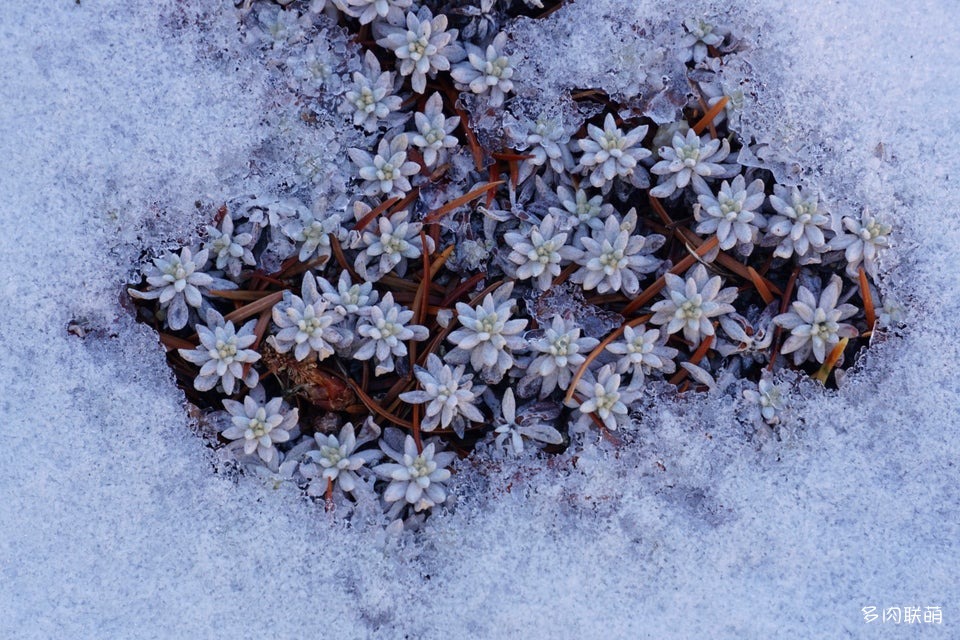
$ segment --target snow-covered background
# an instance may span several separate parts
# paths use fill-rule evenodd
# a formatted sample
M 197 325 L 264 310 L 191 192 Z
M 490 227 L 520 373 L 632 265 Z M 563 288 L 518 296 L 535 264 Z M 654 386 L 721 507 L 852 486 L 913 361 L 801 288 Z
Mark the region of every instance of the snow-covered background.
M 699 396 L 651 408 L 633 447 L 587 450 L 574 468 L 460 475 L 458 509 L 432 518 L 414 545 L 383 544 L 375 530 L 340 525 L 290 492 L 270 490 L 250 478 L 237 484 L 212 473 L 210 453 L 192 427 L 155 335 L 121 307 L 121 289 L 147 248 L 188 238 L 200 220 L 194 201 L 222 199 L 242 188 L 238 175 L 262 137 L 263 73 L 254 66 L 226 64 L 208 46 L 234 35 L 229 4 L 199 27 L 176 0 L 61 0 L 34 5 L 0 2 L 0 535 L 0 636 L 9 638 L 440 637 L 732 638 L 957 637 L 960 623 L 960 440 L 958 211 L 960 6 L 951 0 L 854 2 L 755 0 L 731 14 L 730 22 L 758 30 L 752 68 L 763 100 L 755 115 L 757 129 L 775 133 L 820 174 L 827 198 L 848 198 L 889 214 L 898 226 L 898 251 L 887 284 L 909 308 L 906 335 L 874 345 L 840 391 L 796 395 L 780 442 L 746 433 L 722 399 Z M 630 0 L 580 0 L 550 23 L 524 29 L 527 56 L 541 48 L 557 78 L 600 73 L 623 41 L 615 21 L 663 9 Z M 942 626 L 867 623 L 859 612 L 864 606 L 942 606 Z M 701 12 L 704 2 L 675 3 L 677 14 Z M 70 323 L 84 327 L 86 338 L 67 333 Z

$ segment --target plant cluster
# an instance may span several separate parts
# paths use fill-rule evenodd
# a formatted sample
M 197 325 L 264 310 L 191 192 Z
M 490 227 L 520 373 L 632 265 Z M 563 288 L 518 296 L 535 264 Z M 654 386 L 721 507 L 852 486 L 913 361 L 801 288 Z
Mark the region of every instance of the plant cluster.
M 777 370 L 794 368 L 830 384 L 847 358 L 866 343 L 880 320 L 896 323 L 894 304 L 880 301 L 872 284 L 891 236 L 891 226 L 869 211 L 841 213 L 824 202 L 814 184 L 782 184 L 750 151 L 737 126 L 746 88 L 724 84 L 722 70 L 746 46 L 722 26 L 705 19 L 688 20 L 678 30 L 673 55 L 685 64 L 689 91 L 669 96 L 682 107 L 683 119 L 660 124 L 597 90 L 573 93 L 583 118 L 528 117 L 513 105 L 515 63 L 505 26 L 516 15 L 547 16 L 559 3 L 534 0 L 299 0 L 242 7 L 242 23 L 252 50 L 276 70 L 304 122 L 332 105 L 370 146 L 350 148 L 344 163 L 351 197 L 332 202 L 289 185 L 273 194 L 237 198 L 217 208 L 202 244 L 159 256 L 144 267 L 142 284 L 130 289 L 143 319 L 157 329 L 189 399 L 220 422 L 219 438 L 242 462 L 264 466 L 333 506 L 378 499 L 393 520 L 445 503 L 452 461 L 478 447 L 493 456 L 560 452 L 593 433 L 616 441 L 631 430 L 644 395 L 718 387 L 719 373 L 736 383 L 720 389 L 755 410 L 756 419 L 775 426 L 783 414 L 789 390 L 773 381 Z M 473 126 L 477 115 L 503 123 L 492 135 Z

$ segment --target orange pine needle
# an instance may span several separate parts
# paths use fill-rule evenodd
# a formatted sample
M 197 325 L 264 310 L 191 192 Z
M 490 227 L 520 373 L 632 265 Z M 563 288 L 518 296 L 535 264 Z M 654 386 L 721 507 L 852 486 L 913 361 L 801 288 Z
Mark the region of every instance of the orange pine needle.
M 863 301 L 868 330 L 872 330 L 876 321 L 875 309 L 866 274 L 862 265 L 859 269 L 859 278 L 860 290 Z
M 750 278 L 765 304 L 769 305 L 775 299 L 763 278 L 760 275 L 753 267 L 748 266 L 746 270 Z
M 651 206 L 667 227 L 673 225 L 673 220 L 666 211 L 659 199 L 653 196 L 648 197 Z
M 661 291 L 665 285 L 665 277 L 662 276 L 630 302 L 621 312 L 622 315 L 629 315 L 644 305 Z M 696 250 L 694 255 L 689 255 L 680 260 L 670 271 L 670 273 L 677 274 L 686 270 L 696 262 L 698 257 L 703 256 L 717 246 L 718 240 L 716 236 L 713 236 L 702 243 Z
M 551 287 L 556 287 L 560 285 L 566 281 L 576 270 L 581 266 L 575 263 L 574 264 L 568 265 L 555 279 L 552 283 Z
M 260 313 L 265 310 L 271 309 L 278 302 L 283 299 L 284 291 L 278 291 L 270 294 L 225 315 L 224 318 L 227 321 L 239 321 Z
M 439 271 L 452 254 L 456 245 L 450 245 L 444 249 L 430 265 L 430 277 L 431 279 L 435 278 Z
M 412 433 L 417 449 L 418 453 L 422 453 L 423 449 L 420 431 L 420 405 L 413 405 L 412 410 Z
M 366 228 L 366 226 L 378 216 L 387 210 L 402 199 L 399 197 L 395 197 L 382 202 L 376 207 L 372 209 L 359 220 L 358 220 L 354 226 L 354 231 L 361 231 Z
M 504 183 L 504 181 L 497 181 L 482 185 L 459 197 L 452 200 L 426 216 L 423 221 L 424 225 L 436 222 L 446 214 L 485 194 L 489 191 L 498 187 Z
M 452 93 L 451 106 L 460 119 L 461 128 L 465 135 L 473 157 L 475 165 L 477 171 L 482 171 L 484 164 L 484 157 L 483 150 L 474 133 L 468 125 L 470 119 L 466 111 L 458 107 L 456 103 L 458 96 L 454 93 Z M 448 92 L 456 92 L 454 88 L 450 87 Z
M 205 293 L 211 296 L 218 297 L 229 300 L 240 301 L 254 301 L 265 297 L 274 292 L 264 291 L 230 290 L 210 290 Z
M 423 272 L 413 303 L 414 317 L 413 324 L 421 324 L 423 319 L 425 303 L 428 295 L 427 291 L 430 285 L 430 279 L 431 269 L 428 248 L 425 234 L 421 229 L 420 236 L 422 250 Z
M 689 364 L 698 365 L 713 344 L 715 336 L 711 335 L 706 337 L 700 344 L 690 357 Z M 669 382 L 674 385 L 677 385 L 686 378 L 689 372 L 685 368 L 681 367 Z
M 255 341 L 250 348 L 254 350 L 257 350 L 268 328 L 272 313 L 272 309 L 267 309 L 261 312 L 254 329 Z M 247 361 L 243 366 L 243 376 L 245 379 L 253 363 Z
M 705 114 L 693 127 L 694 132 L 699 135 L 709 126 L 710 126 L 716 117 L 725 107 L 730 97 L 724 96 L 705 113 Z
M 333 494 L 333 480 L 329 478 L 328 479 L 327 485 L 325 493 L 325 509 L 328 513 L 334 509 Z
M 178 349 L 182 349 L 191 350 L 195 348 L 196 344 L 182 338 L 161 332 L 158 334 L 161 343 L 168 351 Z
M 849 338 L 842 338 L 834 347 L 831 351 L 821 367 L 812 377 L 824 384 L 835 366 L 841 357 L 849 341 Z
M 417 291 L 419 289 L 419 285 L 408 280 L 391 275 L 385 275 L 378 281 L 387 286 L 396 293 L 397 288 L 413 292 Z
M 329 238 L 332 251 L 337 261 L 343 269 L 349 273 L 354 282 L 360 282 L 362 280 L 358 274 L 348 262 L 343 252 L 342 247 L 337 237 L 331 234 Z
M 401 200 L 391 207 L 391 214 L 406 209 L 419 197 L 420 187 L 416 186 Z
M 383 408 L 373 399 L 354 381 L 348 378 L 346 382 L 356 394 L 363 404 L 372 412 L 396 425 L 412 430 L 413 426 L 412 423 L 392 414 Z
M 495 159 L 507 161 L 514 160 L 520 160 L 520 161 L 534 158 L 535 156 L 528 154 L 523 154 L 508 152 L 494 152 L 492 155 Z
M 564 403 L 569 402 L 573 397 L 576 391 L 576 387 L 591 363 L 602 353 L 604 349 L 621 335 L 626 327 L 635 327 L 647 321 L 652 316 L 646 315 L 634 319 L 624 323 L 609 335 L 594 348 L 581 365 L 571 380 L 567 393 L 564 399 Z
M 671 229 L 676 237 L 699 250 L 700 246 L 704 241 L 698 235 L 686 228 L 677 226 L 657 198 L 650 196 L 649 201 L 652 207 L 667 227 Z M 746 266 L 724 252 L 720 251 L 715 261 L 723 267 L 745 279 L 753 281 L 762 281 L 767 293 L 779 294 L 780 290 L 771 282 L 758 274 L 756 280 L 749 272 Z M 697 252 L 702 256 L 706 254 Z
M 487 277 L 486 273 L 481 272 L 473 275 L 458 285 L 443 298 L 441 306 L 448 307 L 455 301 L 482 281 Z
M 790 303 L 794 287 L 798 276 L 800 272 L 800 268 L 798 265 L 793 271 L 788 281 L 781 301 L 780 314 L 784 314 Z M 780 347 L 780 339 L 782 332 L 782 327 L 776 326 L 775 332 L 772 342 L 772 348 L 768 370 L 773 371 L 777 356 L 778 356 Z

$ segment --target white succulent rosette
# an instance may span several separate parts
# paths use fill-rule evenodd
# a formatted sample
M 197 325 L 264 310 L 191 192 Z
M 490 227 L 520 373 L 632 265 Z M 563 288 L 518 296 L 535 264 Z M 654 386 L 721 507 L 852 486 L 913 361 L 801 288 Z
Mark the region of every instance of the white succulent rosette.
M 590 184 L 597 188 L 604 187 L 606 183 L 616 178 L 630 178 L 636 174 L 642 174 L 645 182 L 646 172 L 638 163 L 649 156 L 651 152 L 640 145 L 648 130 L 648 126 L 644 125 L 637 127 L 626 133 L 617 126 L 612 114 L 607 114 L 602 129 L 592 124 L 587 125 L 588 138 L 576 141 L 583 154 L 580 159 L 580 171 L 589 175 Z
M 811 353 L 817 362 L 823 363 L 832 348 L 843 338 L 851 338 L 858 335 L 856 328 L 842 321 L 856 314 L 858 309 L 850 304 L 838 304 L 842 286 L 842 282 L 839 276 L 834 275 L 823 289 L 818 300 L 810 289 L 802 285 L 798 287 L 797 300 L 792 303 L 789 312 L 774 317 L 774 323 L 791 332 L 780 350 L 784 355 L 793 353 L 794 364 L 799 365 L 808 359 Z
M 354 126 L 361 127 L 368 132 L 375 131 L 381 122 L 390 122 L 393 115 L 398 113 L 402 105 L 402 98 L 396 94 L 397 84 L 394 73 L 381 71 L 380 63 L 372 52 L 368 51 L 365 55 L 364 71 L 355 71 L 352 76 L 352 82 L 344 93 L 339 112 L 352 115 Z
M 420 427 L 424 431 L 432 431 L 438 428 L 452 428 L 462 435 L 465 429 L 464 421 L 481 422 L 485 419 L 476 404 L 485 387 L 481 385 L 474 386 L 472 374 L 465 374 L 465 366 L 450 367 L 434 354 L 429 354 L 427 361 L 427 368 L 417 367 L 415 373 L 422 389 L 402 393 L 399 399 L 411 404 L 426 404 L 425 411 Z
M 231 417 L 231 425 L 222 431 L 223 437 L 241 443 L 244 454 L 249 455 L 256 453 L 264 463 L 273 464 L 279 456 L 274 444 L 288 442 L 298 427 L 298 409 L 285 407 L 282 398 L 273 398 L 267 401 L 263 387 L 256 387 L 244 398 L 243 403 L 225 398 L 223 405 Z
M 178 253 L 168 253 L 153 260 L 151 265 L 147 265 L 143 270 L 149 288 L 145 291 L 128 288 L 129 295 L 134 298 L 146 300 L 157 300 L 161 311 L 165 312 L 165 320 L 168 327 L 173 330 L 183 329 L 189 321 L 190 307 L 200 309 L 204 303 L 201 290 L 217 289 L 222 290 L 235 289 L 237 285 L 227 280 L 213 276 L 205 272 L 209 256 L 209 249 L 203 249 L 194 256 L 190 248 L 186 247 Z
M 500 408 L 500 415 L 495 419 L 494 443 L 497 448 L 503 450 L 504 444 L 509 441 L 509 445 L 514 454 L 518 455 L 524 452 L 524 439 L 530 440 L 536 443 L 557 445 L 563 443 L 563 437 L 554 427 L 547 423 L 536 419 L 528 420 L 522 414 L 518 419 L 516 401 L 512 388 L 508 388 L 504 393 Z
M 194 382 L 194 387 L 200 391 L 208 391 L 214 388 L 218 382 L 222 384 L 224 392 L 228 395 L 232 394 L 237 381 L 241 381 L 249 388 L 257 387 L 259 375 L 255 368 L 250 365 L 260 360 L 260 354 L 249 348 L 258 340 L 254 332 L 256 319 L 246 323 L 238 332 L 231 321 L 225 321 L 222 315 L 211 307 L 207 312 L 207 324 L 196 327 L 200 344 L 194 349 L 179 349 L 178 353 L 187 361 L 201 368 Z
M 483 380 L 491 384 L 499 382 L 515 362 L 514 353 L 526 351 L 528 346 L 522 334 L 529 320 L 512 317 L 517 305 L 517 301 L 509 296 L 513 289 L 513 282 L 502 286 L 498 292 L 502 301 L 498 302 L 493 294 L 487 294 L 480 305 L 474 308 L 464 303 L 456 303 L 457 317 L 461 327 L 449 334 L 448 340 L 457 346 L 446 355 L 446 360 L 454 364 L 469 364 L 480 373 Z
M 341 315 L 331 308 L 329 301 L 320 295 L 317 289 L 316 278 L 309 272 L 304 275 L 302 286 L 302 298 L 284 290 L 282 301 L 274 306 L 272 312 L 273 322 L 279 330 L 266 340 L 281 354 L 292 350 L 297 361 L 305 360 L 312 352 L 318 360 L 323 360 L 334 354 L 336 347 L 344 346 L 349 337 L 342 334 L 336 326 L 342 319 Z
M 677 131 L 673 136 L 670 146 L 664 146 L 659 149 L 660 160 L 649 170 L 660 177 L 657 185 L 650 191 L 650 195 L 659 198 L 666 198 L 690 185 L 698 193 L 705 193 L 709 191 L 706 179 L 714 179 L 728 177 L 731 172 L 739 171 L 739 167 L 722 163 L 730 154 L 729 142 L 725 139 L 711 139 L 708 135 L 700 136 L 691 128 L 685 135 Z
M 652 324 L 666 325 L 666 333 L 673 334 L 683 330 L 684 338 L 694 345 L 698 345 L 705 337 L 715 335 L 712 319 L 734 311 L 733 302 L 738 295 L 735 287 L 722 288 L 722 280 L 720 276 L 710 277 L 702 264 L 698 264 L 683 278 L 671 273 L 664 274 L 665 287 L 662 293 L 666 299 L 655 303 L 651 309 L 654 313 L 650 320 Z
M 738 176 L 731 182 L 723 181 L 716 196 L 710 191 L 698 195 L 698 205 L 693 209 L 698 224 L 694 230 L 699 234 L 713 234 L 717 236 L 719 249 L 726 250 L 739 246 L 741 255 L 749 255 L 758 240 L 759 230 L 766 227 L 766 220 L 759 210 L 766 199 L 763 181 L 758 178 L 746 186 L 744 176 Z
M 322 495 L 326 490 L 328 483 L 345 493 L 353 493 L 364 490 L 366 486 L 360 475 L 360 471 L 367 471 L 366 466 L 382 457 L 378 449 L 356 450 L 362 444 L 358 441 L 353 423 L 345 423 L 337 435 L 320 433 L 314 434 L 315 448 L 305 453 L 306 461 L 300 464 L 299 473 L 309 480 L 308 495 L 315 496 Z
M 394 302 L 392 292 L 387 292 L 380 303 L 370 307 L 369 314 L 358 322 L 356 331 L 361 345 L 353 355 L 354 359 L 362 361 L 374 359 L 376 364 L 375 375 L 379 376 L 395 371 L 394 357 L 405 357 L 408 353 L 406 342 L 427 340 L 429 333 L 425 326 L 410 324 L 415 312 Z
M 452 476 L 449 467 L 457 456 L 453 452 L 441 452 L 438 441 L 433 440 L 425 444 L 422 451 L 418 451 L 416 444 L 412 436 L 408 435 L 402 440 L 402 447 L 394 442 L 399 434 L 389 430 L 380 444 L 381 450 L 394 461 L 378 465 L 372 469 L 378 476 L 390 482 L 382 495 L 387 504 L 402 501 L 413 506 L 415 512 L 420 512 L 447 501 L 445 482 Z
M 376 23 L 374 31 L 378 37 L 377 44 L 394 52 L 397 58 L 398 68 L 402 76 L 410 76 L 412 89 L 419 94 L 425 93 L 427 77 L 436 77 L 437 72 L 450 70 L 452 62 L 459 62 L 465 55 L 463 48 L 456 44 L 457 29 L 447 30 L 448 20 L 445 14 L 433 15 L 428 7 L 421 7 L 417 12 L 411 11 L 407 13 L 404 25 L 399 27 L 387 22 Z
M 621 292 L 632 297 L 640 291 L 640 277 L 657 270 L 662 261 L 651 255 L 664 244 L 664 237 L 656 234 L 645 236 L 634 233 L 637 223 L 636 211 L 631 209 L 621 223 L 615 215 L 607 218 L 602 229 L 593 231 L 590 237 L 582 237 L 581 242 L 583 249 L 574 261 L 583 266 L 571 276 L 571 281 L 580 284 L 588 291 L 596 289 L 597 293 Z
M 504 236 L 507 245 L 511 250 L 507 257 L 511 268 L 519 280 L 532 280 L 536 287 L 543 291 L 547 290 L 555 278 L 560 275 L 562 267 L 581 255 L 580 251 L 567 243 L 569 233 L 559 231 L 556 219 L 552 214 L 547 214 L 539 224 L 527 227 L 520 231 L 507 232 Z
M 456 82 L 460 84 L 462 89 L 468 89 L 475 94 L 482 95 L 489 94 L 489 107 L 498 107 L 503 104 L 506 94 L 514 90 L 512 79 L 514 71 L 510 58 L 503 53 L 507 38 L 507 34 L 501 31 L 484 50 L 470 43 L 466 43 L 467 59 L 451 68 L 451 75 Z

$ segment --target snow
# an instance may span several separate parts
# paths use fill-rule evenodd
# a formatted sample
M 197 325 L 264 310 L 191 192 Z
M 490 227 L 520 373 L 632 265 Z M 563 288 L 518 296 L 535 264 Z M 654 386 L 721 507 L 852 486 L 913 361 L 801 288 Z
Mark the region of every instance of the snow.
M 461 470 L 457 510 L 432 516 L 416 541 L 384 545 L 378 531 L 344 526 L 288 492 L 212 474 L 212 455 L 196 435 L 154 334 L 120 305 L 120 292 L 145 249 L 186 241 L 204 218 L 194 201 L 215 201 L 259 186 L 241 179 L 241 168 L 271 135 L 262 116 L 270 81 L 255 65 L 234 65 L 213 51 L 231 42 L 230 4 L 211 3 L 200 19 L 174 0 L 87 0 L 34 7 L 0 3 L 0 84 L 2 88 L 0 204 L 0 390 L 0 636 L 21 638 L 298 636 L 383 637 L 897 637 L 917 630 L 863 621 L 861 606 L 943 606 L 943 625 L 923 628 L 924 637 L 955 637 L 960 566 L 960 502 L 956 494 L 960 448 L 960 384 L 953 374 L 958 357 L 957 179 L 951 168 L 960 165 L 960 136 L 949 127 L 960 99 L 956 32 L 960 6 L 947 2 L 799 3 L 755 0 L 731 18 L 759 41 L 750 63 L 762 96 L 749 115 L 757 131 L 784 144 L 819 175 L 827 199 L 887 212 L 897 224 L 897 251 L 885 283 L 909 308 L 905 335 L 877 341 L 838 392 L 822 392 L 809 383 L 794 392 L 782 442 L 744 431 L 722 397 L 700 396 L 651 403 L 632 442 L 616 451 L 604 443 L 588 448 L 569 469 L 527 466 Z M 576 3 L 540 28 L 524 24 L 531 52 L 540 42 L 551 60 L 581 60 L 573 85 L 585 87 L 630 33 L 609 25 L 628 13 L 643 19 L 657 3 L 600 0 Z M 560 64 L 543 75 L 545 85 L 561 86 L 571 69 Z M 548 45 L 552 33 L 568 33 L 566 45 Z M 71 322 L 85 329 L 82 338 L 66 331 Z

